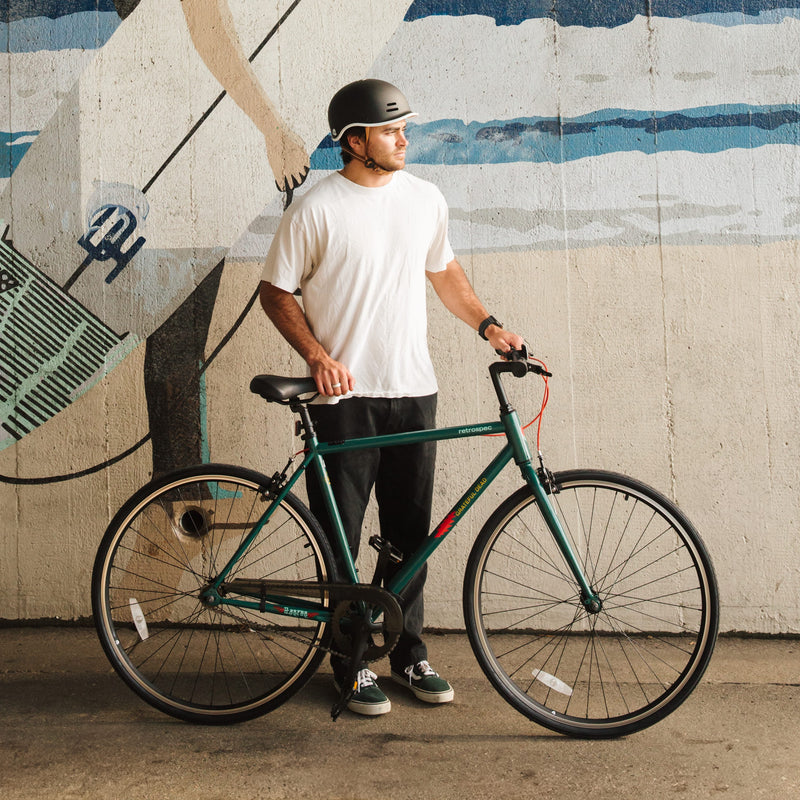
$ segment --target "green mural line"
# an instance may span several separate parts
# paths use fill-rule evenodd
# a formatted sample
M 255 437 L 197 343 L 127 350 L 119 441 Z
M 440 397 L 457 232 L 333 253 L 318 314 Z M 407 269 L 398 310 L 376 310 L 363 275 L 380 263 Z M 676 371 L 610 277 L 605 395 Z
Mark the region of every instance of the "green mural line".
M 90 467 L 73 472 L 59 475 L 34 478 L 23 478 L 0 474 L 0 483 L 15 485 L 42 485 L 63 482 L 88 476 L 104 470 L 120 462 L 134 453 L 151 440 L 152 435 L 149 431 L 145 436 L 126 450 L 111 458 Z M 200 375 L 203 376 L 205 372 L 239 329 L 258 298 L 260 290 L 256 289 L 248 301 L 245 307 L 231 327 L 217 344 L 213 351 L 200 366 Z

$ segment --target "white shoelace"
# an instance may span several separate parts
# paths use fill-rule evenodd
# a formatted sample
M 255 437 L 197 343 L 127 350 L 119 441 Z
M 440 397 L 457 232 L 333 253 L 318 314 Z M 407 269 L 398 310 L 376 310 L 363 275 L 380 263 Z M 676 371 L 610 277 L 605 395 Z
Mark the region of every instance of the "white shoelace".
M 405 672 L 410 681 L 415 674 L 420 674 L 421 677 L 438 677 L 438 673 L 435 672 L 427 661 L 428 660 L 423 660 L 416 665 L 412 665 L 406 668 Z M 415 672 L 415 667 L 417 667 L 419 671 Z
M 361 690 L 374 685 L 378 675 L 367 668 L 364 668 L 358 672 L 357 679 L 357 688 L 356 692 L 360 692 Z

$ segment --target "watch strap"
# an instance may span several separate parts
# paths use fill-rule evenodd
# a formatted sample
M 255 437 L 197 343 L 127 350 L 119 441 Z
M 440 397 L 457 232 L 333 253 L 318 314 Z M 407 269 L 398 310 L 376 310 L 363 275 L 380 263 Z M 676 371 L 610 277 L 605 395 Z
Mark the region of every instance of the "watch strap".
M 503 325 L 494 317 L 490 315 L 485 319 L 481 322 L 478 328 L 478 333 L 481 338 L 488 341 L 488 339 L 485 333 L 486 329 L 491 325 L 495 325 L 500 328 L 503 328 Z

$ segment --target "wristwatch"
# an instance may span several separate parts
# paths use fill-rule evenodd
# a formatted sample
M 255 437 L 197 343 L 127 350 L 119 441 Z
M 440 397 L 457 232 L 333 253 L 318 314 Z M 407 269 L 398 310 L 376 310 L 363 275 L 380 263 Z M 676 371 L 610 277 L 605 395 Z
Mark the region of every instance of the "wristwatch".
M 487 341 L 488 341 L 488 337 L 485 334 L 485 330 L 491 325 L 495 325 L 502 329 L 503 325 L 497 319 L 492 316 L 489 316 L 481 322 L 478 328 L 478 333 L 480 337 Z

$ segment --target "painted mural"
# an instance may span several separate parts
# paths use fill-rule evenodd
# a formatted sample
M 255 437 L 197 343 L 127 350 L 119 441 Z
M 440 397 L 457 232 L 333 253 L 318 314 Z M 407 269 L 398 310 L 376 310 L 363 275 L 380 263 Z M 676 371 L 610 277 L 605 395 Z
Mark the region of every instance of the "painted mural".
M 107 469 L 148 445 L 154 473 L 215 457 L 208 434 L 206 370 L 233 338 L 255 301 L 256 285 L 220 336 L 208 333 L 225 271 L 263 259 L 280 215 L 292 198 L 340 165 L 338 150 L 326 132 L 325 107 L 337 87 L 367 74 L 395 82 L 420 114 L 409 126 L 409 169 L 441 186 L 450 206 L 452 243 L 459 255 L 572 251 L 603 247 L 759 247 L 800 239 L 800 3 L 787 0 L 594 0 L 582 3 L 557 0 L 276 0 L 11 0 L 0 7 L 3 77 L 0 110 L 0 214 L 5 232 L 0 243 L 0 450 L 12 450 L 45 425 L 56 438 L 63 413 L 141 347 L 149 431 L 114 450 L 88 448 L 74 471 L 0 474 L 0 482 L 19 486 L 69 482 Z

